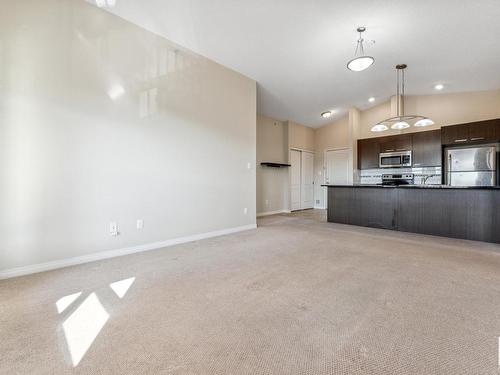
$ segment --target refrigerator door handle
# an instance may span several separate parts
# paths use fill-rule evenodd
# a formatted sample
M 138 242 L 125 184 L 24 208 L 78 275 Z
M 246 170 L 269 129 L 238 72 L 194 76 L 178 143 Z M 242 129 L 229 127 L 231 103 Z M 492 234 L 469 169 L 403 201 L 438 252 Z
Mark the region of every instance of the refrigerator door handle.
M 451 182 L 452 172 L 451 168 L 452 166 L 452 155 L 450 154 L 448 154 L 448 185 L 451 186 Z
M 487 164 L 488 169 L 493 170 L 494 166 L 493 168 L 492 162 L 494 163 L 493 149 L 491 149 L 488 151 Z M 496 149 L 495 152 L 496 154 Z

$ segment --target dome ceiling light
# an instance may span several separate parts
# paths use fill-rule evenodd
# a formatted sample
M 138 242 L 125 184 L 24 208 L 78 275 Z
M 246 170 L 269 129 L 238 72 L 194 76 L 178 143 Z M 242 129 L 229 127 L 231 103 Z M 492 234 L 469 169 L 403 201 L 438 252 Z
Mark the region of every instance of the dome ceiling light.
M 362 37 L 362 33 L 366 31 L 366 27 L 357 27 L 357 31 L 359 34 L 359 39 L 358 39 L 354 58 L 347 63 L 347 69 L 358 72 L 366 69 L 371 66 L 375 62 L 374 58 L 365 54 L 364 48 L 363 44 L 364 40 Z
M 404 112 L 405 86 L 405 70 L 408 66 L 405 64 L 400 64 L 396 66 L 397 78 L 397 116 L 386 119 L 377 124 L 371 128 L 371 132 L 378 132 L 388 130 L 389 127 L 395 130 L 401 130 L 411 127 L 409 122 L 416 121 L 413 126 L 418 127 L 423 127 L 433 125 L 433 121 L 427 117 L 419 115 L 405 115 Z

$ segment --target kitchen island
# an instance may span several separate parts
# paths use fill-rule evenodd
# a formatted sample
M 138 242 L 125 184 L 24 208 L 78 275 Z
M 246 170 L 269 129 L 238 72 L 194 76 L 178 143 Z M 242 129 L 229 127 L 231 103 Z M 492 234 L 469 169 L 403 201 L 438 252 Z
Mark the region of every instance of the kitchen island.
M 322 185 L 328 187 L 328 222 L 338 223 L 449 237 L 489 242 L 500 243 L 500 187 L 458 187 L 442 185 L 417 185 L 395 186 L 371 185 Z

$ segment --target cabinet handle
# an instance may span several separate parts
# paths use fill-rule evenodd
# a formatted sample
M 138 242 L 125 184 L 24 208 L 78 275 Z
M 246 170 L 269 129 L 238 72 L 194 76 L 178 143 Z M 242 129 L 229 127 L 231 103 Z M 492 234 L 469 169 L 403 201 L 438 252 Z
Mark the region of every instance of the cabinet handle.
M 483 140 L 486 138 L 484 137 L 474 137 L 470 139 L 473 141 L 479 140 Z
M 467 142 L 467 139 L 458 139 L 454 140 L 455 143 L 466 142 Z
M 414 163 L 414 166 L 419 166 L 422 164 L 420 163 Z
M 384 152 L 393 152 L 396 150 L 392 149 L 388 149 L 384 150 Z
M 407 151 L 407 150 L 403 148 L 404 149 L 396 149 L 396 151 Z

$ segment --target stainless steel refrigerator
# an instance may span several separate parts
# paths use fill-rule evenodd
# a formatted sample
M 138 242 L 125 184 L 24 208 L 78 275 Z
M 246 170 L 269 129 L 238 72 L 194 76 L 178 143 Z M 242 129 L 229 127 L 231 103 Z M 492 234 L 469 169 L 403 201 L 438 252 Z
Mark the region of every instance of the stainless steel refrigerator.
M 497 146 L 480 146 L 482 147 L 458 148 L 445 149 L 445 181 L 447 185 L 454 186 L 493 186 L 497 184 Z

